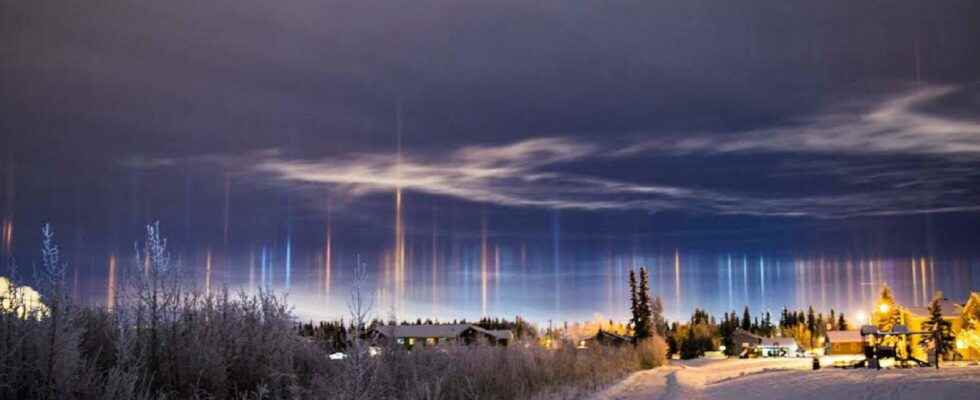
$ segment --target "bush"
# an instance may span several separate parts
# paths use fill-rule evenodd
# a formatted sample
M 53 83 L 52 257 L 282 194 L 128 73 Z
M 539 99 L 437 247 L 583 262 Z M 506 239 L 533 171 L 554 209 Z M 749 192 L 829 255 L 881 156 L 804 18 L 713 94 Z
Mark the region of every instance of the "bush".
M 660 336 L 654 336 L 643 341 L 637 344 L 636 349 L 636 354 L 640 368 L 649 369 L 664 365 L 667 363 L 667 354 L 668 350 L 666 342 Z
M 0 299 L 0 400 L 13 399 L 322 399 L 360 400 L 383 399 L 525 399 L 545 397 L 567 398 L 595 391 L 618 380 L 636 369 L 654 367 L 665 363 L 666 344 L 658 336 L 633 346 L 578 349 L 567 342 L 556 349 L 543 349 L 534 341 L 515 341 L 509 346 L 473 345 L 419 347 L 410 352 L 399 346 L 384 348 L 380 356 L 368 356 L 368 343 L 355 334 L 346 346 L 348 359 L 329 360 L 332 347 L 303 336 L 284 298 L 265 293 L 231 295 L 225 290 L 205 294 L 185 288 L 176 265 L 171 264 L 156 225 L 148 227 L 146 251 L 129 273 L 127 286 L 111 311 L 74 306 L 63 294 L 63 268 L 55 268 L 42 294 L 50 307 L 26 313 L 23 299 L 12 295 Z M 351 301 L 356 326 L 363 326 L 367 310 L 357 307 L 361 300 L 356 290 Z M 45 254 L 53 254 L 48 266 L 57 264 L 56 249 L 48 239 Z M 19 293 L 15 284 L 9 293 Z

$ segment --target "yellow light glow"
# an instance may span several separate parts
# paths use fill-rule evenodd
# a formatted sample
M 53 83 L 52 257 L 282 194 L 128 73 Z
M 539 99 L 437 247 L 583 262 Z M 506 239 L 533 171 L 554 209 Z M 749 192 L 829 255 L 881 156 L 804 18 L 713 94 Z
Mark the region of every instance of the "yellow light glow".
M 13 312 L 20 318 L 27 318 L 30 316 L 35 316 L 39 318 L 48 311 L 46 306 L 42 303 L 40 294 L 32 288 L 25 286 L 14 287 L 6 277 L 0 277 L 0 311 L 7 312 Z
M 856 319 L 858 322 L 859 323 L 863 323 L 865 322 L 867 317 L 864 312 L 860 311 L 858 311 L 855 315 Z
M 956 342 L 956 348 L 960 350 L 968 348 L 967 347 L 967 345 L 966 341 L 961 339 L 957 339 Z
M 880 313 L 886 313 L 890 310 L 890 306 L 888 304 L 884 303 L 883 303 L 879 305 L 878 309 Z

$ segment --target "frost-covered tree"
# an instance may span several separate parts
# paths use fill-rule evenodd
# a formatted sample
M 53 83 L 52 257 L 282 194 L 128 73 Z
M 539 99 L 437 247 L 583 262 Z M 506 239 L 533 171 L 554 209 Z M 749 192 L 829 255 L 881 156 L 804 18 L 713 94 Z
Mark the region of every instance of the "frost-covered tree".
M 659 295 L 654 298 L 651 309 L 652 313 L 652 324 L 656 333 L 663 338 L 666 334 L 668 329 L 668 325 L 663 314 L 664 308 L 660 297 Z
M 356 264 L 352 276 L 350 293 L 347 302 L 347 310 L 352 323 L 350 346 L 341 379 L 340 398 L 352 400 L 365 400 L 374 398 L 378 395 L 376 388 L 372 387 L 375 378 L 374 374 L 375 364 L 372 358 L 372 347 L 368 339 L 367 324 L 374 304 L 365 292 L 368 278 L 366 267 L 356 256 Z
M 117 315 L 121 337 L 127 339 L 120 342 L 122 354 L 131 354 L 136 358 L 123 360 L 130 363 L 138 360 L 141 368 L 146 375 L 155 377 L 161 374 L 161 364 L 164 351 L 162 347 L 164 330 L 168 327 L 172 328 L 180 311 L 183 289 L 180 265 L 172 260 L 167 248 L 167 240 L 161 236 L 159 222 L 145 226 L 144 243 L 134 243 L 134 260 L 130 267 L 123 272 L 126 285 L 122 287 L 120 302 L 121 307 Z M 133 335 L 129 335 L 127 330 L 134 330 Z
M 67 264 L 61 261 L 59 247 L 54 239 L 54 231 L 49 224 L 44 224 L 41 229 L 42 241 L 41 255 L 42 259 L 42 267 L 37 273 L 36 281 L 47 311 L 41 320 L 45 330 L 45 344 L 38 347 L 46 352 L 39 361 L 43 362 L 42 370 L 48 381 L 48 397 L 53 398 L 63 397 L 71 378 L 70 374 L 75 368 L 78 361 L 77 346 L 78 332 L 72 320 L 72 306 L 66 285 Z

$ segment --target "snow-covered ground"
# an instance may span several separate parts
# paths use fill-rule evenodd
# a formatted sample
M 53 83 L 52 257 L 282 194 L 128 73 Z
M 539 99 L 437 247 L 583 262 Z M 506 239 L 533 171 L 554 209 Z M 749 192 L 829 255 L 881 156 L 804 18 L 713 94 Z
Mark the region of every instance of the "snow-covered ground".
M 872 370 L 864 369 L 842 369 L 826 367 L 818 371 L 811 371 L 811 359 L 726 359 L 722 360 L 700 360 L 673 362 L 668 366 L 636 373 L 625 380 L 596 396 L 595 400 L 664 399 L 784 399 L 805 400 L 886 399 L 890 400 L 913 399 L 980 399 L 980 366 L 949 367 L 937 370 L 932 368 Z M 825 359 L 822 364 L 829 365 L 833 360 Z

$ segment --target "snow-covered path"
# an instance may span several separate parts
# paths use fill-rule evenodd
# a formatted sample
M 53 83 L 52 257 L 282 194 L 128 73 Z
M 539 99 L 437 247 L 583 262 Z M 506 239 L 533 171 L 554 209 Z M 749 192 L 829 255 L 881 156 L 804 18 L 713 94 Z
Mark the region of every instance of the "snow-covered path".
M 688 362 L 675 362 L 668 366 L 636 373 L 610 389 L 596 396 L 595 400 L 684 399 L 792 399 L 796 400 L 817 399 L 886 399 L 890 400 L 913 399 L 980 399 L 980 368 L 975 367 L 934 369 L 929 368 L 884 370 L 853 369 L 849 370 L 828 368 L 812 372 L 809 359 L 771 359 L 733 360 L 699 360 Z

